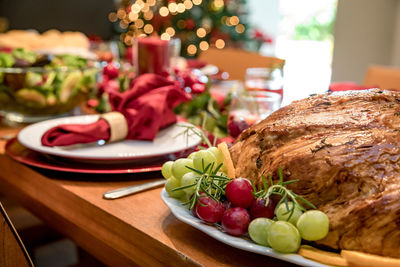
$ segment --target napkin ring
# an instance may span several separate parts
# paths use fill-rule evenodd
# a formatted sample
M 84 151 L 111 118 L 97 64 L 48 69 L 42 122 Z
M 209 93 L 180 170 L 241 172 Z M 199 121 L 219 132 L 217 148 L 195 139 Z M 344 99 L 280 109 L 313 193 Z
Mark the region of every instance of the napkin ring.
M 107 141 L 112 142 L 122 140 L 124 140 L 128 134 L 128 125 L 126 120 L 123 114 L 119 112 L 110 112 L 101 115 L 99 119 L 103 119 L 109 124 L 110 128 L 110 139 Z

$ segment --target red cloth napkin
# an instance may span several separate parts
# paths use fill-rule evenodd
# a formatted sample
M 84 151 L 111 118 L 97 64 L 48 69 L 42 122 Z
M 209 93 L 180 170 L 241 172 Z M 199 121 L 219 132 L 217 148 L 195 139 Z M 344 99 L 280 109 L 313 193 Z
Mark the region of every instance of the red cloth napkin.
M 199 69 L 205 67 L 207 64 L 207 62 L 195 59 L 188 59 L 186 60 L 187 66 L 188 68 L 193 69 Z
M 363 86 L 353 82 L 334 82 L 336 83 L 331 83 L 329 87 L 329 91 L 334 92 L 339 91 L 358 90 L 365 90 L 374 88 L 378 88 L 378 86 Z
M 190 95 L 184 92 L 178 82 L 172 81 L 162 76 L 155 74 L 143 74 L 136 79 L 133 84 L 131 89 L 122 93 L 116 92 L 110 92 L 109 97 L 112 110 L 120 112 L 124 115 L 128 125 L 128 135 L 125 139 L 153 140 L 160 129 L 176 122 L 176 117 L 173 111 L 174 107 L 182 102 L 190 100 Z M 74 144 L 94 142 L 98 140 L 108 140 L 110 137 L 110 129 L 108 124 L 105 120 L 101 119 L 93 123 L 85 125 L 79 124 L 59 125 L 49 130 L 43 135 L 41 140 L 43 145 L 48 146 L 65 146 Z

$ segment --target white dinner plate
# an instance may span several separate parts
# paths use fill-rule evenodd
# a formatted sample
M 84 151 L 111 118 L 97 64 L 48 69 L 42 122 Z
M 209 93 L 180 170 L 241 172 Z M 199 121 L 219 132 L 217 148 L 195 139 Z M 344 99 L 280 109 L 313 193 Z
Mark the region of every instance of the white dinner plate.
M 182 134 L 186 128 L 179 126 L 183 123 L 177 123 L 159 131 L 154 141 L 126 140 L 108 144 L 100 144 L 96 143 L 77 145 L 62 147 L 50 147 L 41 145 L 41 137 L 46 131 L 55 126 L 62 124 L 86 124 L 94 122 L 99 119 L 99 115 L 86 115 L 84 116 L 78 116 L 54 119 L 40 122 L 28 126 L 19 132 L 18 137 L 19 142 L 28 148 L 38 152 L 73 159 L 84 160 L 103 161 L 107 160 L 116 161 L 122 161 L 134 159 L 147 158 L 170 154 L 186 150 L 195 146 L 201 142 L 201 138 L 193 134 L 189 135 Z
M 166 204 L 177 219 L 185 223 L 190 225 L 217 240 L 233 247 L 243 250 L 264 255 L 303 266 L 316 267 L 325 267 L 329 266 L 305 258 L 297 254 L 284 254 L 276 252 L 271 248 L 258 245 L 249 240 L 242 238 L 229 235 L 223 232 L 215 226 L 205 223 L 201 220 L 193 216 L 186 206 L 183 206 L 179 200 L 169 197 L 164 187 L 161 194 L 161 198 Z

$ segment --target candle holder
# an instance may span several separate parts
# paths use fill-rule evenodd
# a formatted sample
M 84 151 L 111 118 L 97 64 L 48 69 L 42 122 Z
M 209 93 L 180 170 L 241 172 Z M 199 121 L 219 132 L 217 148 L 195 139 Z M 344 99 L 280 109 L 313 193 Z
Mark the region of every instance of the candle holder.
M 171 75 L 177 57 L 179 56 L 180 50 L 180 39 L 163 40 L 156 36 L 150 36 L 152 37 L 137 38 L 134 40 L 133 47 L 133 61 L 137 76 L 146 73 L 153 73 L 165 76 Z

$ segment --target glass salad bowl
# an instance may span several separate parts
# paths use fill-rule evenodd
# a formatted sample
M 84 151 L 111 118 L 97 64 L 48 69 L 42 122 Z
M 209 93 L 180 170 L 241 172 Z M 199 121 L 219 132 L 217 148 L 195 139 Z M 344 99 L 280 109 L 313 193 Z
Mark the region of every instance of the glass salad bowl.
M 21 49 L 16 49 L 10 52 L 0 52 L 0 115 L 9 121 L 24 123 L 29 123 L 47 119 L 56 116 L 70 113 L 78 106 L 86 100 L 88 95 L 95 91 L 100 70 L 96 62 L 89 62 L 88 60 L 72 55 L 58 55 L 52 56 L 35 54 L 34 52 L 28 52 Z

